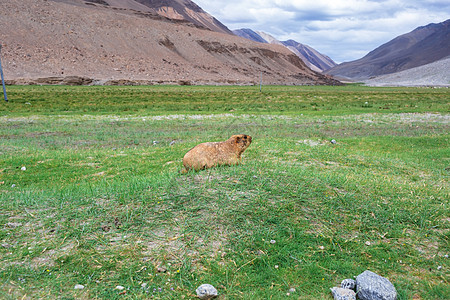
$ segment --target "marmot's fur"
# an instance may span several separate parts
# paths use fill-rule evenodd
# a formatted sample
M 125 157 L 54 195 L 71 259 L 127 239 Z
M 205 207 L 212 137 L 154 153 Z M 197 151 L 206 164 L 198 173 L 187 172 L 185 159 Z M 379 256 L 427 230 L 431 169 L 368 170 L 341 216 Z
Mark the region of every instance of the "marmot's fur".
M 253 137 L 242 134 L 240 135 L 234 135 L 224 142 L 208 142 L 200 144 L 196 146 L 186 153 L 183 159 L 183 164 L 186 169 L 181 172 L 185 173 L 190 170 L 199 170 L 214 167 L 220 165 L 234 165 L 239 164 L 241 158 L 241 154 L 246 150 L 251 143 Z

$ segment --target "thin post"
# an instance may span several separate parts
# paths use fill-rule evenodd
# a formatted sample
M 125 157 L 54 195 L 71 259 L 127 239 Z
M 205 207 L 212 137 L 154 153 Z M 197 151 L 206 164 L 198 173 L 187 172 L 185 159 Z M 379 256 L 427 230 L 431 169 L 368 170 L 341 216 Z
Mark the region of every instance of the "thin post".
M 0 73 L 2 82 L 4 97 L 5 101 L 8 102 L 6 90 L 4 78 L 1 62 L 1 50 L 2 46 L 0 43 Z
M 260 81 L 260 92 L 262 92 L 262 72 L 261 70 Z

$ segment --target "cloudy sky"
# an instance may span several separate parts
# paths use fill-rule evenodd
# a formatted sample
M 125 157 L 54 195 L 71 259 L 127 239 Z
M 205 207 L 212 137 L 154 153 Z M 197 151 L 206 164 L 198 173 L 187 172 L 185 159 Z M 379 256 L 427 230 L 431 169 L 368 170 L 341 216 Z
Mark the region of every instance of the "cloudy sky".
M 430 23 L 440 23 L 450 18 L 450 0 L 444 0 L 213 0 L 192 0 L 231 29 L 250 28 L 256 31 L 263 31 L 282 41 L 292 39 L 308 45 L 329 56 L 338 63 L 354 60 L 362 57 L 372 50 L 398 36 Z

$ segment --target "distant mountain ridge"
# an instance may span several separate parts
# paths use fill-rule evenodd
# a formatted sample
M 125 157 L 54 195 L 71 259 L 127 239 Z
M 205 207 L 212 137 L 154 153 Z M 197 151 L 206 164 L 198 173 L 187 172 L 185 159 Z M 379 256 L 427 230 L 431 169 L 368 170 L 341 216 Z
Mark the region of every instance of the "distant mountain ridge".
M 262 43 L 269 43 L 257 33 L 250 29 L 244 28 L 242 29 L 233 30 L 233 33 L 238 36 L 251 40 Z
M 318 72 L 322 72 L 327 70 L 337 65 L 331 58 L 319 52 L 313 48 L 307 45 L 305 45 L 293 40 L 284 41 L 280 41 L 268 34 L 260 31 L 254 31 L 251 29 L 245 28 L 243 29 L 233 30 L 233 33 L 239 36 L 258 42 L 265 43 L 282 45 L 286 47 L 299 57 L 300 57 L 305 64 L 313 70 Z
M 450 55 L 450 19 L 438 24 L 433 23 L 425 26 L 419 27 L 409 33 L 401 35 L 375 49 L 362 58 L 351 62 L 345 62 L 327 71 L 325 73 L 342 78 L 346 78 L 356 80 L 362 80 L 381 75 L 394 73 L 413 68 L 432 63 L 442 59 Z
M 293 40 L 289 40 L 281 43 L 296 54 L 304 61 L 308 61 L 313 65 L 317 67 L 322 71 L 325 71 L 337 65 L 331 58 L 319 52 L 313 48 L 307 45 L 299 43 Z

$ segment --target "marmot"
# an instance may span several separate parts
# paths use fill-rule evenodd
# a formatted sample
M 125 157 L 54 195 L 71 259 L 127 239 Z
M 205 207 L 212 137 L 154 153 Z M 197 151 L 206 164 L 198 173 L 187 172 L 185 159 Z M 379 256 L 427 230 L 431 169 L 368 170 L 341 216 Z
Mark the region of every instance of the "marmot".
M 186 153 L 183 159 L 184 170 L 181 173 L 185 173 L 189 170 L 200 170 L 220 165 L 234 165 L 239 164 L 241 158 L 241 154 L 246 150 L 251 143 L 253 137 L 244 134 L 234 135 L 224 142 L 208 142 L 199 144 Z

